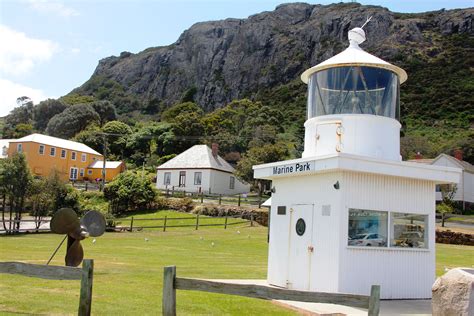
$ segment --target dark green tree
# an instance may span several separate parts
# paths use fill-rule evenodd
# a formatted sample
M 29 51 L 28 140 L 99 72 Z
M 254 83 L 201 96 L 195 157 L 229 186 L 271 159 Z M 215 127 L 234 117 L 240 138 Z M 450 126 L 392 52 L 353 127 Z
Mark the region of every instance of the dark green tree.
M 87 104 L 80 104 L 69 107 L 61 113 L 54 116 L 49 122 L 46 129 L 46 133 L 52 136 L 60 137 L 69 139 L 78 133 L 83 130 L 89 125 L 93 123 L 99 124 L 100 118 L 91 105 Z
M 34 107 L 34 126 L 36 130 L 41 131 L 45 130 L 50 119 L 56 115 L 62 113 L 66 109 L 67 105 L 63 102 L 59 100 L 53 99 L 48 99 L 41 102 Z
M 112 121 L 116 119 L 116 110 L 115 105 L 108 101 L 97 101 L 90 103 L 90 104 L 98 115 L 99 115 L 100 120 L 99 121 L 99 125 L 102 126 L 106 123 L 110 121 Z

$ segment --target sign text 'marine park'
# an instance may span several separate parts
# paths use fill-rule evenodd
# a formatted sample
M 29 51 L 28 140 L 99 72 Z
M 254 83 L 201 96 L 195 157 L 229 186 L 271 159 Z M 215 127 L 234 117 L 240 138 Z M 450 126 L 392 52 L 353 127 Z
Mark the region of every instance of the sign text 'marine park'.
M 273 169 L 273 174 L 275 175 L 282 174 L 286 174 L 302 172 L 310 171 L 315 169 L 314 161 L 309 161 L 311 162 L 303 162 L 285 165 L 279 166 L 274 166 Z

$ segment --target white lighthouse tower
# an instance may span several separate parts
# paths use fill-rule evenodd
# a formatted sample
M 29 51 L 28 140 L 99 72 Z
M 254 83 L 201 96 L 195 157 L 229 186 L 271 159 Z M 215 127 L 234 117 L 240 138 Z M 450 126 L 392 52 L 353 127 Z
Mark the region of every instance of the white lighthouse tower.
M 300 78 L 308 85 L 307 120 L 305 124 L 305 144 L 302 158 L 254 166 L 255 178 L 272 180 L 274 189 L 271 206 L 268 269 L 268 283 L 291 289 L 359 294 L 369 295 L 371 285 L 381 285 L 381 298 L 430 298 L 432 285 L 435 279 L 435 184 L 454 183 L 459 180 L 460 170 L 453 168 L 423 165 L 400 161 L 399 85 L 408 79 L 405 71 L 362 50 L 359 46 L 366 38 L 362 27 L 349 31 L 349 47 L 339 54 L 305 71 Z

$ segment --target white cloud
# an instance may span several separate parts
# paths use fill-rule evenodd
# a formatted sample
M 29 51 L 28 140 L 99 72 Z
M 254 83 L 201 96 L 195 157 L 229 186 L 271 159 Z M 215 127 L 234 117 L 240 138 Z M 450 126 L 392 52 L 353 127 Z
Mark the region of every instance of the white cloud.
M 80 49 L 78 48 L 72 48 L 71 51 L 71 53 L 76 54 L 80 53 Z
M 56 0 L 29 0 L 30 7 L 38 12 L 48 14 L 53 14 L 61 17 L 65 17 L 78 16 L 79 12 L 78 11 L 66 6 L 62 3 Z
M 36 39 L 28 37 L 25 33 L 19 32 L 0 24 L 0 73 L 15 75 L 19 75 L 27 73 L 37 64 L 49 60 L 57 50 L 59 45 L 49 40 Z
M 7 115 L 13 108 L 17 106 L 16 101 L 17 98 L 23 96 L 28 96 L 33 102 L 35 104 L 39 103 L 39 102 L 48 98 L 42 90 L 29 87 L 7 80 L 0 78 L 0 117 Z

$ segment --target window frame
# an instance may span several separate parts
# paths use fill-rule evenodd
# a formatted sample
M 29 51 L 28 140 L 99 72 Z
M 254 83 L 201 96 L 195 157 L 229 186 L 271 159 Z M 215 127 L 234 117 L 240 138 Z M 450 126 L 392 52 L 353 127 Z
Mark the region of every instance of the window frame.
M 76 160 L 77 156 L 77 152 L 73 151 L 71 151 L 71 160 L 77 161 Z
M 63 159 L 67 159 L 67 150 L 65 149 L 61 149 L 60 158 Z M 63 155 L 64 152 L 64 157 Z
M 202 185 L 202 172 L 198 171 L 200 172 L 194 172 L 194 185 Z M 200 181 L 197 181 L 198 180 Z
M 79 176 L 82 177 L 86 176 L 85 175 L 85 169 L 84 168 L 80 168 L 79 172 Z
M 56 147 L 51 147 L 50 150 L 50 155 L 51 157 L 55 157 L 56 155 Z
M 45 151 L 45 145 L 40 144 L 39 147 L 38 151 L 39 155 L 44 155 Z
M 235 188 L 235 178 L 234 176 L 230 176 L 230 178 L 229 189 L 234 190 Z
M 378 249 L 404 251 L 432 251 L 431 244 L 429 238 L 429 234 L 428 230 L 429 226 L 429 214 L 415 213 L 401 212 L 391 211 L 375 210 L 371 210 L 347 207 L 347 216 L 346 243 L 346 247 L 352 249 Z M 386 224 L 387 226 L 386 231 L 387 235 L 385 238 L 385 246 L 380 246 L 371 247 L 364 245 L 349 245 L 349 231 L 350 227 L 349 225 L 350 215 L 350 211 L 362 211 L 375 212 L 386 213 Z M 419 217 L 424 217 L 423 238 L 424 242 L 423 247 L 403 246 L 397 246 L 392 244 L 395 240 L 393 234 L 395 230 L 394 225 L 394 214 L 403 214 L 407 216 L 411 215 Z M 375 234 L 379 236 L 384 236 L 379 232 L 373 233 L 364 233 L 370 235 Z
M 23 148 L 22 143 L 18 143 L 17 146 L 17 152 L 21 153 L 22 151 L 23 153 Z
M 178 186 L 181 187 L 185 187 L 186 185 L 186 171 L 179 171 L 179 179 Z
M 81 153 L 81 162 L 86 162 L 87 160 L 87 154 L 85 153 Z
M 73 180 L 74 181 L 78 179 L 78 168 L 76 167 L 70 167 L 69 176 L 69 180 Z M 71 176 L 74 174 L 75 174 L 75 178 Z M 75 170 L 75 173 L 71 172 L 74 170 Z
M 163 183 L 165 185 L 170 185 L 171 183 L 171 172 L 164 172 L 164 176 Z

